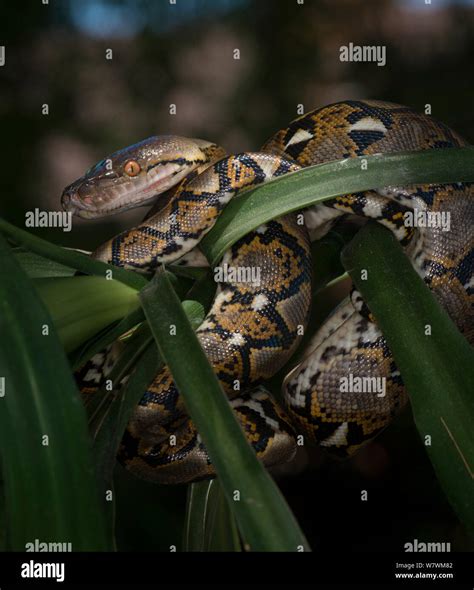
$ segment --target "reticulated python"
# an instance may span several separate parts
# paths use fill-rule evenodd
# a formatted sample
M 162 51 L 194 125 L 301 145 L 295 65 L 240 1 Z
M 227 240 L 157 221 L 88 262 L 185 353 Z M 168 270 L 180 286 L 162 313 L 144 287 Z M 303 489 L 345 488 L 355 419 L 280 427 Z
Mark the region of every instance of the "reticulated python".
M 381 431 L 407 401 L 405 389 L 387 344 L 356 291 L 331 314 L 314 336 L 301 363 L 283 381 L 285 408 L 281 409 L 264 390 L 255 388 L 258 382 L 274 375 L 289 359 L 301 340 L 301 327 L 306 327 L 310 309 L 311 278 L 310 239 L 322 237 L 339 218 L 349 214 L 376 220 L 392 230 L 405 247 L 413 265 L 468 340 L 474 342 L 473 275 L 474 235 L 474 200 L 471 186 L 465 183 L 390 187 L 338 197 L 305 211 L 305 225 L 298 224 L 295 213 L 268 222 L 238 241 L 225 255 L 220 264 L 233 268 L 251 268 L 259 270 L 259 282 L 220 282 L 212 307 L 196 333 L 256 454 L 268 466 L 291 459 L 296 451 L 294 429 L 310 441 L 340 453 L 352 454 Z M 110 155 L 63 191 L 63 207 L 85 218 L 95 218 L 155 201 L 152 213 L 144 222 L 104 243 L 92 254 L 95 258 L 139 272 L 150 271 L 162 263 L 203 258 L 196 247 L 211 228 L 225 205 L 241 190 L 308 165 L 364 155 L 465 146 L 467 142 L 444 125 L 401 105 L 371 100 L 340 102 L 303 115 L 266 142 L 260 152 L 229 155 L 210 142 L 173 136 L 155 136 Z M 132 473 L 160 483 L 183 483 L 214 474 L 206 450 L 189 418 L 168 368 L 162 368 L 150 384 L 127 427 L 118 458 Z M 444 212 L 450 215 L 450 231 L 438 227 L 405 227 L 405 212 Z M 341 378 L 384 377 L 386 386 L 384 397 L 372 392 L 342 391 Z M 80 373 L 81 386 L 87 390 L 101 385 L 107 356 L 105 352 L 95 356 Z

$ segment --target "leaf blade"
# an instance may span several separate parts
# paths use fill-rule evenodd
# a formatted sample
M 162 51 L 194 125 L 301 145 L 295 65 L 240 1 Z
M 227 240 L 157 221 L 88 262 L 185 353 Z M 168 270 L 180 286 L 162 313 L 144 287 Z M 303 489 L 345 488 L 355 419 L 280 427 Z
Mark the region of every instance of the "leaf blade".
M 17 244 L 42 257 L 60 264 L 61 265 L 78 270 L 84 273 L 98 276 L 107 277 L 107 273 L 116 280 L 121 282 L 135 289 L 139 289 L 146 285 L 148 281 L 144 276 L 113 265 L 107 264 L 99 260 L 94 259 L 82 252 L 58 246 L 9 223 L 0 217 L 0 231 Z
M 11 549 L 24 551 L 27 543 L 39 539 L 45 542 L 71 542 L 74 550 L 107 550 L 110 546 L 97 496 L 84 409 L 72 378 L 66 358 L 47 313 L 24 272 L 16 261 L 4 239 L 0 235 L 0 299 L 1 305 L 0 374 L 5 377 L 6 393 L 0 400 L 0 434 L 2 462 L 9 519 L 9 544 Z M 41 336 L 41 329 L 46 324 L 50 329 L 49 336 Z M 48 437 L 46 446 L 44 436 Z
M 415 271 L 395 237 L 385 228 L 372 222 L 362 229 L 342 254 L 343 263 L 376 319 L 388 343 L 409 392 L 416 425 L 421 437 L 430 436 L 432 441 L 426 448 L 443 490 L 463 523 L 474 533 L 474 433 L 471 426 L 474 421 L 474 352 L 427 286 Z M 368 280 L 361 280 L 361 269 L 368 271 Z M 432 326 L 432 335 L 428 337 L 425 332 L 426 325 Z
M 183 540 L 184 551 L 190 552 L 215 551 L 226 551 L 237 552 L 241 551 L 240 542 L 235 520 L 217 478 L 209 481 L 196 482 L 188 486 L 188 492 Z
M 212 265 L 217 263 L 228 248 L 246 234 L 272 219 L 293 211 L 297 211 L 337 196 L 387 186 L 405 186 L 416 183 L 474 181 L 474 147 L 465 147 L 390 154 L 383 154 L 354 158 L 308 167 L 272 180 L 242 194 L 230 201 L 211 230 L 200 243 L 200 248 Z M 366 169 L 361 165 L 364 161 L 367 165 Z
M 309 546 L 294 517 L 277 487 L 268 473 L 258 461 L 253 450 L 249 445 L 189 322 L 179 300 L 174 292 L 168 279 L 163 272 L 159 272 L 154 282 L 139 294 L 145 313 L 162 356 L 172 372 L 179 391 L 183 396 L 188 410 L 205 444 L 220 479 L 221 484 L 237 520 L 241 534 L 252 550 L 269 551 L 296 551 L 302 548 L 309 551 Z M 176 325 L 176 336 L 169 338 L 169 323 Z M 234 501 L 233 496 L 235 490 L 241 490 L 241 501 Z M 182 361 L 182 349 L 187 351 L 185 367 Z

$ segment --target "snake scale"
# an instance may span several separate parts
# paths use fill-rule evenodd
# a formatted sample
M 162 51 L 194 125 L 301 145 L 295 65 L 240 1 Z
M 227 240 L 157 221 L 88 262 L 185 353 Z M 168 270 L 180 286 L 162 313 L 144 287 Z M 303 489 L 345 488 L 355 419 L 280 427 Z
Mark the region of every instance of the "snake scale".
M 383 336 L 356 290 L 336 308 L 311 340 L 301 362 L 286 376 L 283 385 L 284 407 L 280 407 L 258 383 L 274 375 L 290 358 L 301 340 L 310 312 L 312 269 L 310 241 L 321 237 L 337 222 L 349 215 L 376 220 L 390 229 L 405 248 L 410 261 L 469 342 L 474 342 L 474 257 L 474 201 L 471 185 L 464 183 L 384 188 L 341 196 L 305 210 L 302 224 L 295 212 L 271 221 L 244 236 L 226 252 L 220 266 L 258 269 L 259 281 L 239 281 L 231 277 L 219 283 L 214 301 L 196 334 L 253 449 L 267 467 L 290 460 L 296 452 L 295 431 L 309 444 L 314 443 L 342 455 L 350 455 L 379 433 L 408 401 L 405 387 Z M 230 155 L 212 142 L 172 136 L 155 136 L 110 155 L 64 190 L 62 206 L 87 220 L 153 202 L 152 212 L 138 225 L 105 242 L 91 255 L 100 260 L 139 272 L 149 272 L 163 263 L 203 264 L 198 244 L 214 224 L 224 207 L 240 190 L 311 165 L 364 155 L 466 146 L 466 141 L 443 124 L 401 105 L 374 100 L 346 101 L 324 107 L 301 116 L 266 142 L 259 152 Z M 140 400 L 124 435 L 118 458 L 125 467 L 142 478 L 164 484 L 185 483 L 214 475 L 208 455 L 166 366 L 159 371 Z M 92 358 L 76 377 L 85 392 L 98 388 L 107 374 L 110 354 L 105 351 Z M 449 232 L 439 226 L 407 227 L 404 214 L 417 211 L 449 214 Z M 358 389 L 342 390 L 341 379 L 377 377 L 385 381 L 384 395 Z

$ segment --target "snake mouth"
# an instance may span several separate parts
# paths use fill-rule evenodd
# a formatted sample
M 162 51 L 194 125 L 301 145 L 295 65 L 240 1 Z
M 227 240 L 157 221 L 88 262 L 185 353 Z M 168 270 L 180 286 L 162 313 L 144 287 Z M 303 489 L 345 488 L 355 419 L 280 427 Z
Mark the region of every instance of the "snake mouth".
M 123 212 L 130 209 L 148 205 L 156 201 L 160 194 L 154 194 L 153 196 L 134 203 L 129 202 L 125 199 L 116 199 L 106 203 L 102 200 L 98 203 L 94 202 L 93 197 L 82 197 L 75 193 L 64 193 L 61 199 L 63 210 L 72 213 L 72 215 L 83 219 L 95 219 Z
M 64 211 L 72 213 L 72 215 L 76 215 L 78 210 L 78 206 L 77 202 L 78 198 L 75 193 L 71 192 L 66 189 L 62 194 L 61 201 L 62 207 Z
M 62 208 L 73 215 L 85 219 L 93 219 L 108 216 L 134 208 L 144 206 L 154 202 L 161 192 L 157 187 L 150 195 L 150 190 L 137 185 L 135 190 L 120 184 L 115 185 L 101 186 L 100 183 L 96 185 L 86 181 L 81 184 L 77 182 L 65 189 L 61 197 Z
M 72 186 L 65 189 L 61 197 L 61 202 L 63 210 L 70 213 L 74 216 L 86 219 L 92 219 L 103 216 L 105 213 L 101 212 L 94 201 L 94 197 L 89 195 L 82 197 L 78 190 L 74 189 Z

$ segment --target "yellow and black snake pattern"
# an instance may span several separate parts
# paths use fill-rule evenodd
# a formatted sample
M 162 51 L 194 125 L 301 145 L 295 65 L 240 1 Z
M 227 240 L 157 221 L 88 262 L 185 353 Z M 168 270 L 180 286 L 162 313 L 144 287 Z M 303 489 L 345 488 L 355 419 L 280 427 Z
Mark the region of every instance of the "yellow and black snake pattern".
M 283 382 L 284 408 L 280 408 L 258 384 L 273 375 L 288 361 L 300 342 L 310 314 L 311 272 L 310 240 L 322 237 L 335 222 L 348 215 L 376 220 L 391 229 L 403 245 L 415 268 L 468 340 L 474 343 L 474 194 L 469 183 L 400 187 L 381 187 L 367 192 L 343 195 L 304 211 L 304 225 L 295 212 L 269 222 L 242 238 L 225 254 L 220 267 L 257 270 L 258 281 L 228 280 L 220 283 L 212 306 L 196 334 L 228 397 L 251 445 L 267 467 L 291 459 L 296 451 L 295 430 L 309 441 L 341 454 L 351 454 L 378 434 L 408 400 L 405 388 L 385 340 L 357 291 L 334 311 L 311 340 L 302 360 Z M 303 115 L 266 142 L 259 152 L 228 155 L 217 144 L 174 136 L 156 136 L 115 153 L 98 163 L 63 192 L 63 207 L 85 218 L 98 217 L 147 203 L 156 203 L 144 222 L 104 243 L 92 254 L 95 258 L 139 272 L 149 272 L 162 263 L 204 264 L 197 245 L 213 225 L 223 208 L 240 190 L 310 165 L 370 154 L 459 147 L 467 144 L 460 136 L 441 123 L 397 104 L 372 100 L 340 102 Z M 166 366 L 150 382 L 127 428 L 118 458 L 130 470 L 143 478 L 161 483 L 183 483 L 213 475 L 213 467 Z M 108 371 L 107 364 L 107 351 L 95 356 L 77 375 L 84 389 L 98 388 Z M 439 212 L 449 216 L 449 230 L 437 226 L 407 227 L 406 212 Z M 384 393 L 342 389 L 341 380 L 379 377 L 385 382 Z

